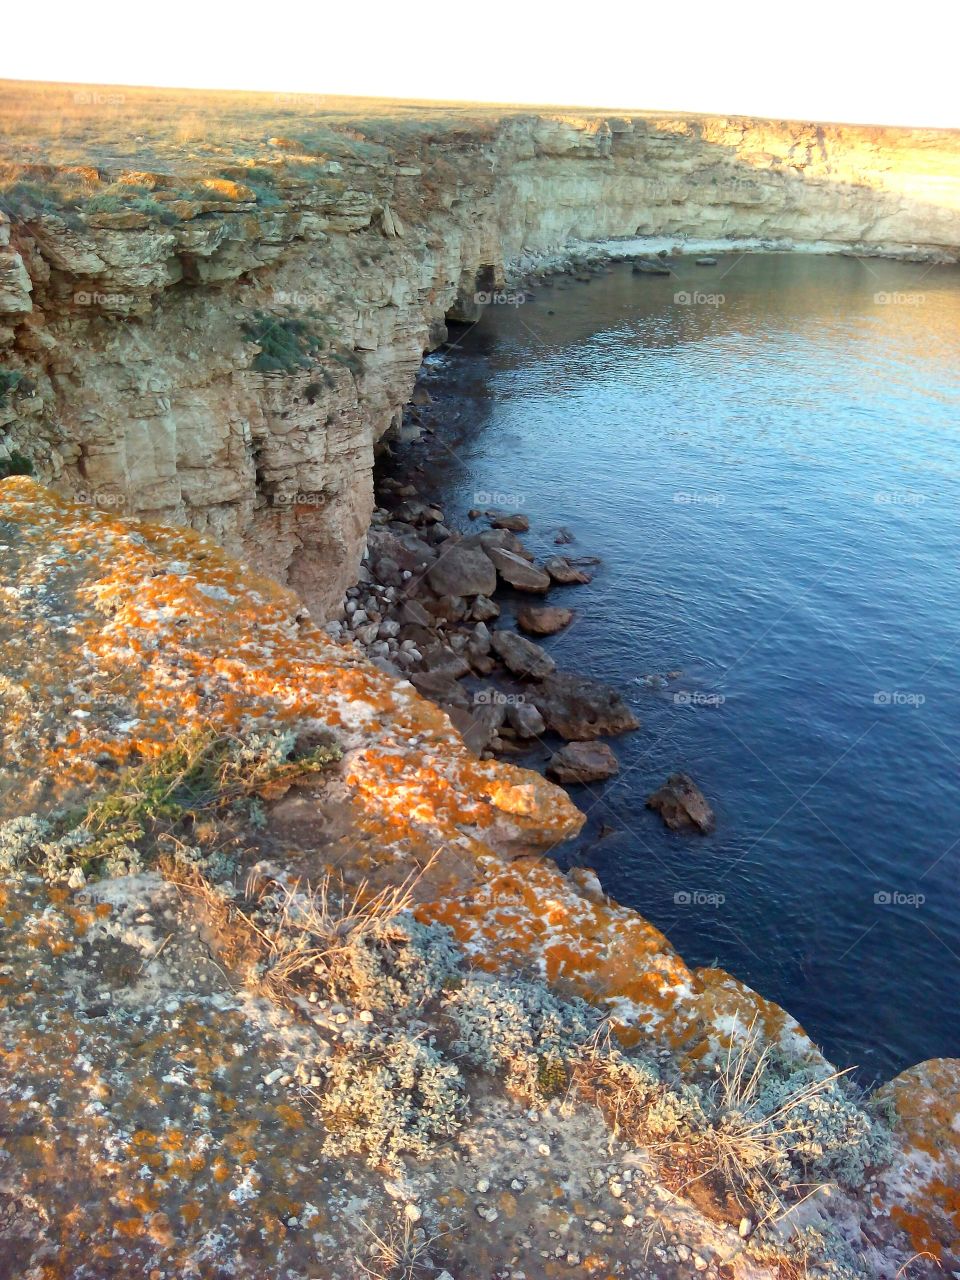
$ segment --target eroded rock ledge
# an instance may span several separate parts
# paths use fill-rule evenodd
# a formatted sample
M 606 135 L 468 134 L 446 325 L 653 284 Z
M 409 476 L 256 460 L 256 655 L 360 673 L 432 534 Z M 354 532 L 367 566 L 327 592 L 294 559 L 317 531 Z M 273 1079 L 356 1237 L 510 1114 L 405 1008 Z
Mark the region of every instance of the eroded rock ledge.
M 45 887 L 34 875 L 0 888 L 3 1137 L 0 1232 L 24 1274 L 77 1276 L 92 1255 L 101 1275 L 168 1273 L 199 1275 L 288 1273 L 352 1277 L 363 1215 L 385 1195 L 412 1205 L 406 1221 L 452 1222 L 468 1279 L 479 1264 L 503 1274 L 687 1275 L 690 1263 L 714 1278 L 784 1276 L 778 1254 L 747 1254 L 734 1218 L 708 1219 L 624 1152 L 622 1140 L 551 1103 L 534 1120 L 499 1096 L 475 1095 L 475 1129 L 464 1130 L 457 1160 L 441 1144 L 434 1162 L 373 1188 L 350 1165 L 327 1160 L 307 1061 L 318 1022 L 304 1001 L 305 1023 L 242 992 L 207 955 L 207 935 L 181 914 L 158 876 L 84 884 L 77 876 Z M 618 1042 L 668 1063 L 679 1079 L 702 1080 L 751 1034 L 788 1070 L 829 1071 L 819 1052 L 792 1017 L 721 970 L 690 970 L 658 930 L 605 895 L 587 870 L 562 874 L 547 854 L 583 821 L 564 793 L 535 774 L 473 757 L 442 712 L 316 627 L 291 592 L 250 571 L 201 534 L 116 517 L 63 499 L 26 478 L 0 481 L 0 733 L 0 817 L 77 804 L 132 763 L 160 756 L 178 736 L 201 724 L 227 736 L 289 730 L 335 741 L 343 758 L 315 784 L 272 797 L 262 835 L 244 833 L 290 882 L 335 868 L 349 881 L 394 886 L 419 867 L 413 914 L 446 925 L 473 972 L 531 975 L 546 988 L 605 1011 Z M 784 1231 L 830 1227 L 860 1261 L 858 1270 L 813 1266 L 810 1275 L 931 1275 L 958 1265 L 960 1061 L 938 1059 L 905 1072 L 881 1091 L 891 1144 L 866 1181 L 798 1205 Z M 641 1206 L 671 1244 L 648 1257 L 631 1235 Z M 551 1252 L 532 1254 L 508 1222 L 539 1233 L 548 1196 Z M 591 1169 L 603 1150 L 604 1169 L 593 1191 L 570 1168 Z M 538 1169 L 519 1178 L 514 1164 L 533 1143 Z M 325 1003 L 321 1027 L 353 1023 Z
M 445 318 L 477 315 L 475 296 L 540 265 L 563 262 L 595 240 L 642 235 L 819 246 L 839 251 L 956 258 L 960 236 L 960 140 L 955 132 L 829 126 L 729 118 L 424 111 L 400 124 L 386 116 L 358 123 L 310 103 L 306 113 L 258 109 L 235 144 L 193 149 L 154 136 L 140 118 L 106 159 L 77 143 L 75 163 L 49 164 L 42 143 L 0 165 L 0 276 L 0 465 L 27 465 L 59 491 L 116 511 L 195 527 L 300 594 L 320 620 L 336 608 L 356 575 L 372 505 L 373 446 L 399 419 L 423 355 L 443 337 Z M 212 139 L 223 129 L 217 111 L 199 95 L 190 104 Z

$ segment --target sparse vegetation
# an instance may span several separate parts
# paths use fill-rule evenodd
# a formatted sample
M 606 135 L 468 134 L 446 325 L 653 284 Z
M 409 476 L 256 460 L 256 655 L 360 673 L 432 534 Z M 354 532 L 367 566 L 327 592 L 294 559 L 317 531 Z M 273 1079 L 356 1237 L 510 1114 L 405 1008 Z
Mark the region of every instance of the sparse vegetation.
M 258 311 L 242 328 L 249 341 L 256 343 L 261 349 L 253 361 L 253 368 L 259 372 L 290 372 L 311 367 L 315 354 L 324 347 L 324 339 L 317 334 L 306 319 L 293 316 L 278 316 Z
M 157 843 L 193 827 L 202 814 L 223 811 L 260 794 L 282 791 L 296 778 L 321 770 L 340 757 L 335 745 L 317 745 L 298 756 L 295 736 L 289 731 L 231 737 L 221 735 L 210 729 L 199 729 L 182 735 L 153 759 L 123 773 L 112 790 L 93 799 L 83 811 L 55 819 L 15 819 L 0 826 L 0 870 L 12 873 L 29 869 L 54 882 L 95 874 L 118 875 L 140 870 L 145 857 L 156 854 Z M 204 863 L 206 873 L 223 874 L 222 861 L 207 862 L 192 844 L 173 839 L 180 862 Z

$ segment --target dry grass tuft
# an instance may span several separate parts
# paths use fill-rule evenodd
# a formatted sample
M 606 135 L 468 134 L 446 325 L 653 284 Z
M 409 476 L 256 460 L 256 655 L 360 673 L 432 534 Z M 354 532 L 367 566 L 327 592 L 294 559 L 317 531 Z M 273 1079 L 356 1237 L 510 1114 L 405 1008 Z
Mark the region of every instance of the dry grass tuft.
M 360 1256 L 355 1259 L 363 1274 L 371 1280 L 419 1280 L 420 1276 L 436 1275 L 436 1268 L 430 1254 L 431 1247 L 441 1238 L 440 1234 L 430 1237 L 416 1227 L 412 1218 L 404 1214 L 399 1224 L 390 1224 L 382 1236 L 364 1222 L 364 1226 L 372 1238 L 372 1246 L 366 1262 Z

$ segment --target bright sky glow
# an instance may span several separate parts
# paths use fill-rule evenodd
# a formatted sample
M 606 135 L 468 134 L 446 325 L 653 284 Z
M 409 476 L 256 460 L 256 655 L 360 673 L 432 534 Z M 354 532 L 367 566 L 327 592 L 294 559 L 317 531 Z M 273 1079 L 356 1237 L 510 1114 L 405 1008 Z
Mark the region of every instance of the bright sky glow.
M 539 0 L 450 0 L 444 5 L 377 0 L 250 5 L 177 0 L 149 6 L 129 0 L 44 0 L 5 11 L 0 49 L 0 78 L 105 84 L 128 84 L 509 103 L 538 103 L 737 114 L 844 122 L 960 127 L 956 64 L 960 6 L 922 0 L 908 6 L 870 6 L 837 0 L 781 5 L 772 0 L 741 0 L 729 7 L 697 0 L 673 6 L 621 0 L 575 5 Z

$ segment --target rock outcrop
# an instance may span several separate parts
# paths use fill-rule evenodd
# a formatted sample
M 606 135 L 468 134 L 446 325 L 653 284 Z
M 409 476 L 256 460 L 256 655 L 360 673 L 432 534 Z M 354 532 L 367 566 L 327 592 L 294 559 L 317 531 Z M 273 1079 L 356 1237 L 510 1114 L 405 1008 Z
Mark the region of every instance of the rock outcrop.
M 423 119 L 400 125 L 386 117 L 354 126 L 346 116 L 312 107 L 309 130 L 288 111 L 245 118 L 245 145 L 204 160 L 172 139 L 129 141 L 149 127 L 132 119 L 113 156 L 97 160 L 76 143 L 76 164 L 51 165 L 36 142 L 37 164 L 0 156 L 0 313 L 0 469 L 29 465 L 60 492 L 117 512 L 196 528 L 301 595 L 319 619 L 334 612 L 356 576 L 372 507 L 373 447 L 399 420 L 424 353 L 443 339 L 445 319 L 476 317 L 484 299 L 514 275 L 567 257 L 594 240 L 645 235 L 729 241 L 820 243 L 838 251 L 957 257 L 960 145 L 956 132 L 848 127 L 728 118 L 640 115 L 628 117 L 424 110 Z M 189 108 L 218 135 L 217 104 L 195 94 Z
M 618 1042 L 652 1054 L 681 1079 L 717 1081 L 734 1055 L 756 1044 L 780 1072 L 829 1073 L 829 1067 L 793 1018 L 721 970 L 689 968 L 655 927 L 605 895 L 591 871 L 562 872 L 544 852 L 580 828 L 582 818 L 565 794 L 538 775 L 472 756 L 445 714 L 313 625 L 291 592 L 252 572 L 202 534 L 128 520 L 62 499 L 23 477 L 0 481 L 1 815 L 82 802 L 129 764 L 161 757 L 176 739 L 201 726 L 229 736 L 275 731 L 335 741 L 342 755 L 328 776 L 271 799 L 257 838 L 276 875 L 297 882 L 331 868 L 367 893 L 396 886 L 419 869 L 411 906 L 418 922 L 445 924 L 476 974 L 534 973 L 553 989 L 605 1010 Z M 84 1274 L 91 1255 L 101 1275 L 143 1274 L 163 1266 L 198 1275 L 316 1267 L 339 1280 L 355 1275 L 359 1217 L 394 1196 L 413 1221 L 428 1207 L 432 1224 L 473 1196 L 478 1211 L 456 1218 L 457 1276 L 503 1266 L 504 1250 L 535 1248 L 504 1237 L 500 1215 L 544 1236 L 550 1224 L 592 1244 L 590 1271 L 639 1276 L 689 1274 L 690 1238 L 714 1275 L 774 1280 L 780 1255 L 750 1253 L 736 1213 L 713 1204 L 706 1218 L 642 1164 L 607 1132 L 549 1102 L 549 1062 L 541 1065 L 546 1096 L 537 1112 L 477 1096 L 478 1113 L 454 1161 L 441 1145 L 433 1163 L 386 1181 L 331 1162 L 311 1080 L 319 1054 L 346 1054 L 378 1013 L 299 1001 L 287 1010 L 226 981 L 179 883 L 153 873 L 84 883 L 76 868 L 66 885 L 21 875 L 0 886 L 5 1070 L 0 1081 L 3 1149 L 0 1235 L 18 1273 Z M 845 1234 L 861 1263 L 844 1275 L 927 1275 L 956 1266 L 958 1063 L 937 1060 L 904 1072 L 877 1096 L 892 1126 L 870 1183 L 854 1170 L 830 1197 L 798 1202 L 790 1223 Z M 634 1204 L 651 1204 L 682 1246 L 632 1270 Z M 543 1226 L 546 1189 L 602 1155 L 605 1171 Z M 566 1274 L 585 1255 L 568 1244 L 542 1274 Z M 535 1170 L 516 1175 L 544 1110 Z M 511 1190 L 488 1202 L 491 1173 Z M 843 1135 L 828 1115 L 830 1140 Z

